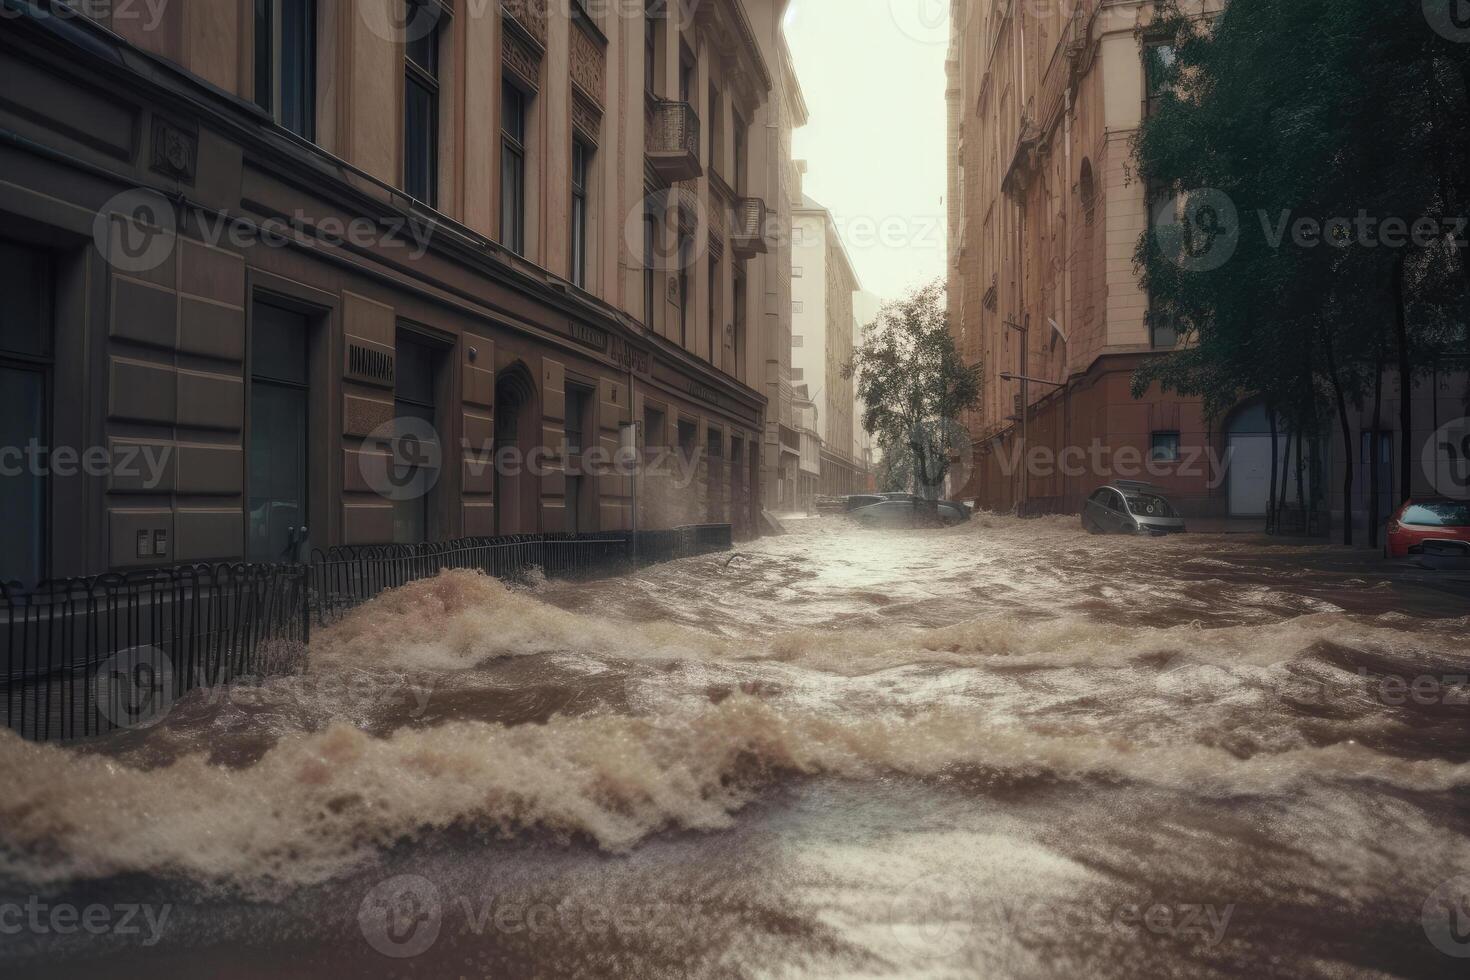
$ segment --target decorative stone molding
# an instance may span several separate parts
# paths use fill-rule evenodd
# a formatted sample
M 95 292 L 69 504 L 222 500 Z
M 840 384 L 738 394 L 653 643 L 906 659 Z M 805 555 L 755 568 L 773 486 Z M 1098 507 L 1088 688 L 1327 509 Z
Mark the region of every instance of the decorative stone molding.
M 532 93 L 540 89 L 540 66 L 544 48 L 536 48 L 533 39 L 526 32 L 507 19 L 507 29 L 502 31 L 502 60 L 504 69 L 513 73 Z
M 151 166 L 156 172 L 184 181 L 192 183 L 195 177 L 197 165 L 197 135 L 187 131 L 155 115 L 153 122 L 153 136 Z
M 506 17 L 513 18 L 522 29 L 544 50 L 547 46 L 548 34 L 548 20 L 546 0 L 502 0 L 502 9 Z
M 598 144 L 600 137 L 602 113 L 600 108 L 579 91 L 572 91 L 572 121 L 575 131 L 594 146 Z
M 570 71 L 573 84 L 600 109 L 603 105 L 606 65 L 605 43 L 591 33 L 595 28 L 586 23 L 584 15 L 574 19 L 574 26 L 571 32 L 571 42 Z

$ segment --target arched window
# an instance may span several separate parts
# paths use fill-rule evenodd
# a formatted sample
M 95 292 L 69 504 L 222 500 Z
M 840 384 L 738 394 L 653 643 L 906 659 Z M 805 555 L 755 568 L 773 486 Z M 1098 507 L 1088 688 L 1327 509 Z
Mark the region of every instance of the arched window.
M 1093 225 L 1095 216 L 1096 192 L 1092 167 L 1089 160 L 1084 158 L 1081 167 L 1079 182 L 1079 194 L 1084 214 L 1085 224 Z

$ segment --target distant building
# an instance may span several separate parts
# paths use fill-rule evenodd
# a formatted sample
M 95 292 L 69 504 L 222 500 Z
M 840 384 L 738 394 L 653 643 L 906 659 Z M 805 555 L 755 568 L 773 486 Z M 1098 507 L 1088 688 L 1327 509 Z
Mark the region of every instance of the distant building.
M 1132 171 L 1131 141 L 1163 92 L 1156 67 L 1173 56 L 1166 42 L 1148 35 L 1154 5 L 1140 0 L 1087 0 L 1041 5 L 989 0 L 953 0 L 948 61 L 948 303 L 951 329 L 966 361 L 983 365 L 984 396 L 965 422 L 974 443 L 974 467 L 960 494 L 989 509 L 1075 513 L 1101 482 L 1114 477 L 1142 477 L 1167 489 L 1187 516 L 1254 518 L 1265 515 L 1271 468 L 1269 422 L 1261 403 L 1248 401 L 1211 425 L 1198 399 L 1151 388 L 1135 400 L 1129 388 L 1136 368 L 1177 348 L 1175 326 L 1153 310 L 1133 263 L 1135 248 L 1150 222 L 1145 186 Z M 1445 364 L 1414 385 L 1414 447 L 1423 447 L 1437 427 L 1465 415 L 1463 365 Z M 1414 460 L 1411 487 L 1400 487 L 1398 428 L 1399 383 L 1392 371 L 1386 379 L 1380 437 L 1386 496 L 1432 492 L 1423 466 Z M 1367 502 L 1371 437 L 1367 410 L 1352 408 L 1357 470 L 1352 508 L 1361 520 Z M 1341 435 L 1333 424 L 1322 454 L 1325 499 L 1336 521 L 1343 515 Z M 1031 449 L 1046 450 L 1055 461 L 1068 449 L 1103 465 L 1031 467 L 1020 464 Z M 1224 0 L 1194 0 L 1185 7 L 1203 18 L 1222 8 Z M 1041 380 L 1003 380 L 1002 373 Z
M 820 432 L 820 411 L 809 396 L 806 384 L 795 385 L 794 403 L 796 424 L 800 438 L 800 458 L 797 487 L 793 510 L 808 513 L 814 512 L 820 485 L 822 444 Z
M 775 239 L 763 261 L 766 290 L 763 308 L 765 356 L 764 386 L 767 402 L 763 455 L 764 506 L 778 512 L 796 509 L 801 463 L 801 443 L 797 408 L 794 401 L 792 358 L 792 310 L 791 207 L 801 181 L 797 163 L 791 160 L 793 130 L 807 124 L 808 112 L 786 42 L 782 35 L 775 46 L 777 68 L 772 104 L 778 147 L 777 193 L 770 202 L 772 228 L 776 230 Z
M 867 489 L 867 476 L 857 455 L 854 425 L 856 410 L 854 379 L 843 377 L 844 368 L 851 362 L 854 348 L 854 294 L 858 287 L 857 278 L 831 212 L 803 193 L 793 208 L 792 243 L 792 358 L 794 383 L 805 383 L 819 409 L 823 447 L 819 491 L 823 495 L 851 494 Z

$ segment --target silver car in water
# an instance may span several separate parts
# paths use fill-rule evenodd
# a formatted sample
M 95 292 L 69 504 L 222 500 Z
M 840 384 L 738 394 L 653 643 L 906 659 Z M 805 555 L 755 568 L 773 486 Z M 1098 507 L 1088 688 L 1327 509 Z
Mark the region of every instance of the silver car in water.
M 1093 534 L 1140 534 L 1163 535 L 1186 532 L 1186 523 L 1166 497 L 1165 491 L 1149 484 L 1132 481 L 1115 481 L 1098 489 L 1090 496 L 1083 509 L 1082 522 L 1084 528 Z

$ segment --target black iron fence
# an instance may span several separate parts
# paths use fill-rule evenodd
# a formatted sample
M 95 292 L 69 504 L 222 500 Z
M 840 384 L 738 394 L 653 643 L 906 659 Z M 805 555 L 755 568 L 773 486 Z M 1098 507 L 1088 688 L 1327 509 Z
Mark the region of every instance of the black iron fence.
M 470 539 L 414 545 L 370 547 L 341 547 L 314 553 L 309 568 L 311 606 L 316 622 L 327 623 L 346 610 L 367 601 L 383 591 L 451 569 L 473 569 L 498 578 L 515 579 L 526 577 L 534 569 L 551 578 L 606 573 L 629 560 L 629 536 L 621 531 L 601 534 L 556 534 Z
M 303 664 L 312 624 L 323 625 L 386 590 L 451 569 L 472 569 L 500 578 L 524 578 L 536 570 L 550 578 L 607 574 L 637 563 L 658 562 L 731 548 L 731 525 L 704 525 L 667 530 L 477 538 L 417 545 L 337 548 L 314 553 L 308 564 L 273 565 L 235 564 L 197 565 L 45 582 L 29 591 L 0 582 L 0 724 L 38 741 L 67 741 L 153 724 L 187 691 L 296 670 Z
M 144 713 L 165 707 L 191 688 L 228 683 L 239 676 L 283 672 L 300 662 L 306 638 L 306 576 L 301 566 L 226 564 L 182 566 L 169 569 L 48 581 L 26 592 L 1 584 L 0 722 L 26 737 L 42 741 L 79 739 L 149 722 Z

